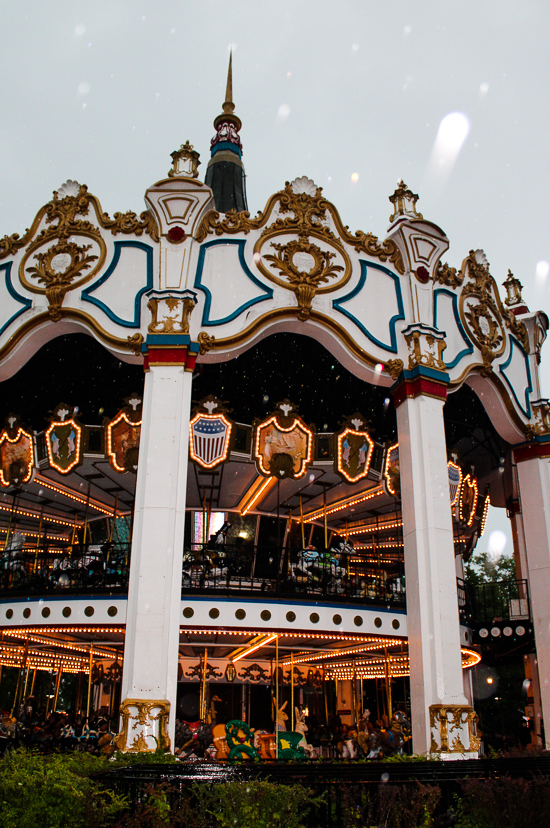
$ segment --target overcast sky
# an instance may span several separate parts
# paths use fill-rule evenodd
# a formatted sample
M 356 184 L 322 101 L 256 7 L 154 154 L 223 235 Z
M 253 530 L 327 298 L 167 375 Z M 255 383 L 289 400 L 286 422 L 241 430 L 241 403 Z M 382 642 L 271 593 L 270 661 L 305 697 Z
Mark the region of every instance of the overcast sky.
M 168 173 L 171 152 L 187 139 L 201 152 L 204 175 L 215 118 L 224 99 L 229 43 L 234 47 L 234 101 L 241 120 L 250 212 L 261 210 L 270 195 L 298 175 L 313 177 L 350 227 L 384 236 L 390 211 L 388 198 L 400 176 L 420 195 L 419 210 L 446 231 L 452 245 L 445 258 L 458 267 L 471 248 L 483 247 L 499 284 L 510 269 L 521 279 L 529 308 L 549 310 L 549 168 L 550 4 L 547 0 L 337 0 L 192 0 L 97 0 L 82 3 L 75 0 L 3 0 L 0 9 L 1 120 L 0 125 L 0 235 L 23 232 L 54 190 L 70 177 L 88 185 L 108 212 L 143 209 L 144 189 Z M 550 352 L 543 367 L 545 395 L 550 393 Z M 436 141 L 442 120 L 452 112 L 464 115 L 447 121 Z

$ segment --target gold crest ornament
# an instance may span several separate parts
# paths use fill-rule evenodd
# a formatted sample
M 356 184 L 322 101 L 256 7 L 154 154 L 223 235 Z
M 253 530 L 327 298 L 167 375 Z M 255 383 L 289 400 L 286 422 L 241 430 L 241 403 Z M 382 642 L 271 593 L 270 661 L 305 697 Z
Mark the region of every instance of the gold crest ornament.
M 359 413 L 355 413 L 345 421 L 343 428 L 335 434 L 334 469 L 345 480 L 350 483 L 355 483 L 364 478 L 368 475 L 374 447 L 374 443 L 366 427 L 366 419 Z
M 387 493 L 394 497 L 400 497 L 400 476 L 399 453 L 399 445 L 397 443 L 388 447 L 386 454 L 386 458 L 384 466 L 384 478 L 383 483 Z
M 0 485 L 5 488 L 13 486 L 19 486 L 30 481 L 34 470 L 35 460 L 33 437 L 31 433 L 25 430 L 17 417 L 10 414 L 6 419 L 6 426 L 0 434 Z
M 212 395 L 207 395 L 199 404 L 189 424 L 189 444 L 191 460 L 204 469 L 211 470 L 218 467 L 228 459 L 234 426 L 233 422 L 227 417 L 226 410 L 222 402 Z
M 50 467 L 62 474 L 67 474 L 74 468 L 82 463 L 82 439 L 83 427 L 77 422 L 76 415 L 77 410 L 61 402 L 53 411 L 51 417 L 51 424 L 44 434 Z
M 111 421 L 107 422 L 105 426 L 105 439 L 106 453 L 113 469 L 119 473 L 130 472 L 135 474 L 137 472 L 142 418 L 142 399 L 140 395 L 134 393 L 124 400 L 126 404 Z
M 483 250 L 471 250 L 468 256 L 463 263 L 461 272 L 466 274 L 468 281 L 463 287 L 460 298 L 460 316 L 469 336 L 480 350 L 483 363 L 482 373 L 488 375 L 493 371 L 492 364 L 495 359 L 503 354 L 506 346 L 506 337 L 505 326 L 515 335 L 527 353 L 529 349 L 528 334 L 524 324 L 518 320 L 512 312 L 502 304 L 496 284 L 489 271 L 489 264 Z
M 305 474 L 312 460 L 314 433 L 295 412 L 295 406 L 286 399 L 276 405 L 276 411 L 269 417 L 256 425 L 254 439 L 254 454 L 258 473 L 268 477 L 299 479 Z

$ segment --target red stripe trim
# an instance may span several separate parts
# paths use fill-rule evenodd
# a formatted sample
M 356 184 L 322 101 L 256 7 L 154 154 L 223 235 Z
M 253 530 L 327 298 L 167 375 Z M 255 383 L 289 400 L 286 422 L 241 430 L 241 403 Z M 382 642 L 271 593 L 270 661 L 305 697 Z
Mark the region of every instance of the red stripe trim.
M 445 400 L 447 397 L 447 386 L 425 377 L 418 377 L 411 381 L 402 381 L 393 393 L 395 407 L 398 407 L 407 397 L 414 398 L 423 394 Z
M 514 448 L 514 456 L 516 462 L 521 462 L 533 458 L 545 458 L 550 457 L 550 442 L 542 443 L 536 441 Z

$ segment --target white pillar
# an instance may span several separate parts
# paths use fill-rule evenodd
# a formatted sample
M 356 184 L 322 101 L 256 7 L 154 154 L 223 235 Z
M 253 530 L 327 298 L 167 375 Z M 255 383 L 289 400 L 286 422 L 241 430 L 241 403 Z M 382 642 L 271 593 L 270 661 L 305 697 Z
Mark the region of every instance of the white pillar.
M 187 352 L 189 347 L 171 347 L 172 337 L 149 337 L 143 405 L 143 420 L 135 502 L 121 705 L 122 727 L 117 744 L 123 750 L 154 750 L 158 741 L 164 748 L 173 745 L 177 683 L 182 563 L 184 535 L 192 372 L 195 356 Z
M 443 757 L 460 758 L 464 747 L 467 756 L 476 755 L 477 745 L 470 735 L 474 715 L 464 694 L 461 655 L 456 575 L 443 414 L 446 385 L 434 378 L 442 375 L 438 372 L 418 369 L 404 374 L 404 379 L 394 393 L 397 415 L 408 622 L 413 749 L 415 753 L 440 753 Z M 453 730 L 452 721 L 459 726 Z M 455 741 L 458 734 L 461 743 Z
M 546 456 L 550 449 L 550 443 L 535 442 L 527 446 L 514 451 L 518 472 L 519 490 L 526 550 L 528 572 L 529 592 L 535 637 L 540 694 L 545 731 L 546 749 L 550 748 L 550 600 L 550 458 Z

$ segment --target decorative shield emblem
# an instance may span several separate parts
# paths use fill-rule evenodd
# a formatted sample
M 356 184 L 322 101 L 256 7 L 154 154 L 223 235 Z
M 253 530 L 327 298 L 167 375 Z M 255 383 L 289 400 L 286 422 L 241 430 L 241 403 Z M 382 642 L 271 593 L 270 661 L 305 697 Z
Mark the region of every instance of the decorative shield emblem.
M 334 465 L 335 471 L 343 477 L 348 483 L 355 483 L 368 475 L 374 447 L 374 443 L 366 429 L 366 423 L 362 415 L 355 413 L 346 423 L 344 428 L 335 436 L 336 442 L 335 461 Z
M 387 491 L 391 496 L 400 497 L 400 477 L 399 454 L 399 449 L 398 442 L 387 449 L 384 471 L 384 483 Z
M 213 469 L 228 459 L 233 423 L 226 417 L 221 401 L 210 395 L 200 402 L 197 412 L 190 422 L 190 454 L 193 461 L 205 469 Z
M 25 431 L 19 423 L 17 417 L 10 415 L 7 419 L 8 427 L 4 429 L 0 435 L 0 485 L 4 487 L 17 486 L 23 483 L 27 483 L 31 479 L 34 467 L 34 450 L 32 434 Z
M 82 426 L 77 422 L 75 417 L 68 417 L 73 409 L 65 404 L 61 403 L 54 409 L 51 424 L 45 433 L 45 440 L 50 466 L 62 474 L 66 474 L 82 462 Z
M 478 487 L 477 480 L 469 474 L 463 479 L 460 490 L 460 494 L 458 500 L 458 516 L 460 521 L 468 526 L 472 526 L 476 512 L 478 500 Z
M 137 473 L 140 437 L 142 420 L 141 413 L 142 399 L 137 394 L 133 394 L 124 401 L 128 404 L 106 426 L 106 451 L 111 466 L 119 473 L 129 472 Z
M 462 472 L 459 466 L 450 460 L 448 463 L 448 477 L 449 481 L 450 503 L 451 507 L 455 505 L 457 501 L 463 477 Z
M 274 476 L 280 479 L 285 478 L 297 479 L 302 477 L 311 463 L 313 450 L 313 432 L 301 419 L 297 414 L 293 413 L 295 406 L 286 399 L 277 405 L 278 409 L 273 415 L 256 426 L 254 442 L 254 451 L 258 472 L 265 476 Z

